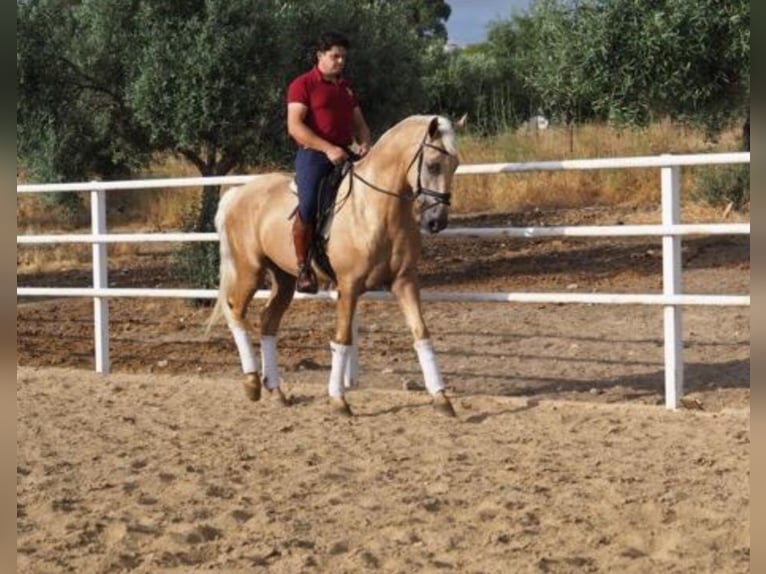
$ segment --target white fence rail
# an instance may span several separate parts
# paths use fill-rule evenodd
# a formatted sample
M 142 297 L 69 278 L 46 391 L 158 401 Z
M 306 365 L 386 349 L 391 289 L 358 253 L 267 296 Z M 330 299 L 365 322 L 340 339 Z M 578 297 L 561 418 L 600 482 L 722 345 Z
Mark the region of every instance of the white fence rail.
M 750 152 L 680 155 L 517 163 L 479 164 L 459 166 L 457 175 L 512 173 L 535 171 L 592 170 L 654 167 L 660 170 L 662 213 L 662 225 L 501 228 L 454 228 L 443 231 L 440 235 L 450 237 L 546 237 L 663 236 L 663 294 L 531 293 L 480 293 L 422 292 L 423 299 L 432 301 L 630 304 L 662 305 L 664 314 L 665 375 L 665 404 L 668 409 L 677 409 L 683 392 L 682 325 L 682 307 L 688 305 L 750 306 L 750 294 L 728 295 L 699 295 L 682 293 L 681 236 L 688 235 L 750 234 L 750 224 L 680 224 L 680 170 L 681 166 L 750 163 Z M 108 234 L 106 223 L 106 191 L 120 190 L 242 184 L 255 179 L 258 175 L 55 184 L 17 184 L 17 193 L 91 192 L 92 234 L 27 235 L 17 236 L 17 245 L 92 243 L 93 286 L 88 288 L 17 287 L 17 296 L 93 297 L 94 303 L 95 345 L 95 364 L 97 372 L 108 373 L 110 368 L 108 297 L 216 298 L 216 289 L 171 289 L 109 288 L 107 274 L 107 243 L 126 243 L 218 241 L 215 233 L 162 233 Z M 321 292 L 316 295 L 296 294 L 296 298 L 336 299 L 336 292 Z M 390 294 L 383 292 L 366 293 L 365 298 L 388 299 Z M 255 298 L 268 298 L 268 291 L 257 291 Z

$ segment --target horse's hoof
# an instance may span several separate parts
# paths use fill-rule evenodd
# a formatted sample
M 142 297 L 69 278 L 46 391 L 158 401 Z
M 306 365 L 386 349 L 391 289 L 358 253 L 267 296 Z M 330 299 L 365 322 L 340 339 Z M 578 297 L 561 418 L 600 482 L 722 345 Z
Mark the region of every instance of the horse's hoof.
M 246 379 L 243 383 L 243 388 L 248 399 L 252 401 L 259 401 L 261 397 L 261 383 L 259 375 L 256 373 L 246 375 Z
M 288 407 L 292 405 L 292 401 L 284 394 L 280 387 L 278 387 L 275 389 L 268 390 L 269 397 L 271 402 L 276 406 L 283 407 Z
M 442 390 L 434 396 L 433 402 L 433 406 L 436 412 L 442 415 L 449 417 L 456 417 L 456 413 L 453 407 L 451 402 Z
M 334 397 L 330 399 L 330 405 L 333 412 L 338 415 L 349 418 L 353 416 L 353 414 L 348 403 L 346 402 L 345 398 L 341 396 L 336 398 Z

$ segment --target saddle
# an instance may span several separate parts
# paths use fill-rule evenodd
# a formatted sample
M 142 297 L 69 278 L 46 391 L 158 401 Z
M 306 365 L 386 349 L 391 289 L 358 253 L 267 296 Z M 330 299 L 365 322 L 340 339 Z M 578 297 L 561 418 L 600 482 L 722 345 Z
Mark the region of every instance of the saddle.
M 336 283 L 337 279 L 326 251 L 326 246 L 330 236 L 330 231 L 335 212 L 335 207 L 338 190 L 343 179 L 351 169 L 354 162 L 359 160 L 361 157 L 347 149 L 349 156 L 344 162 L 336 167 L 320 181 L 318 188 L 317 214 L 315 218 L 313 240 L 308 252 L 307 260 L 309 264 L 313 261 L 323 273 Z M 297 187 L 294 180 L 289 188 L 297 195 Z M 290 220 L 297 215 L 297 206 L 290 214 Z

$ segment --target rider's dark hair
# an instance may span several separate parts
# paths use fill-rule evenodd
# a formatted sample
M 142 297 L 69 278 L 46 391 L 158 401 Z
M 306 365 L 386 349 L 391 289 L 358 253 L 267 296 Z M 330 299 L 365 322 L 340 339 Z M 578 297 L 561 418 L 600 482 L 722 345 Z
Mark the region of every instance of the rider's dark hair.
M 330 32 L 326 32 L 320 35 L 317 41 L 317 50 L 321 52 L 327 51 L 336 46 L 348 50 L 350 46 L 350 43 L 347 37 L 340 33 L 331 31 Z

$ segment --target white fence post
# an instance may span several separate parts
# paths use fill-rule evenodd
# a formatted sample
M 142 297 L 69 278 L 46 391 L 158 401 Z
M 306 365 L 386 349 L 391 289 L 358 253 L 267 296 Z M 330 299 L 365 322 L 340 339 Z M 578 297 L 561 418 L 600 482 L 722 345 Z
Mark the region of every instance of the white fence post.
M 110 370 L 109 347 L 109 320 L 108 297 L 95 296 L 93 300 L 94 304 L 94 335 L 96 372 L 108 374 Z M 107 268 L 107 244 L 102 242 L 92 244 L 93 288 L 108 288 Z M 104 190 L 94 190 L 90 192 L 91 206 L 91 225 L 93 235 L 106 234 L 106 194 Z
M 682 307 L 678 305 L 665 305 L 664 310 L 665 395 L 665 406 L 669 409 L 677 409 L 683 392 L 683 352 Z M 682 262 L 681 237 L 677 235 L 664 235 L 663 240 L 663 295 L 677 295 L 682 293 Z M 680 224 L 680 167 L 661 167 L 662 211 L 662 225 L 667 226 Z

